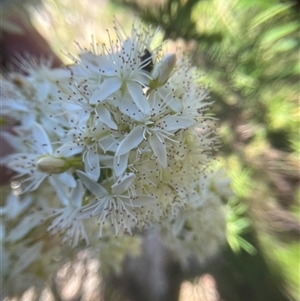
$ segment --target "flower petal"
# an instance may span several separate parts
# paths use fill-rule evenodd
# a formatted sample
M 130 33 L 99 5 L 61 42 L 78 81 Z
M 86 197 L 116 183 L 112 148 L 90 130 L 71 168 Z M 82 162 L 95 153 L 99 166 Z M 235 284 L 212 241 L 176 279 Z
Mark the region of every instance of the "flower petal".
M 15 218 L 27 208 L 32 202 L 32 196 L 28 195 L 21 199 L 20 197 L 11 192 L 7 197 L 6 201 L 6 205 L 4 207 L 0 207 L 0 216 L 5 214 L 8 219 L 13 219 Z
M 150 110 L 150 106 L 148 102 L 147 98 L 144 94 L 141 86 L 137 83 L 128 81 L 126 84 L 128 90 L 134 102 L 141 111 L 141 112 L 146 113 L 148 113 Z
M 46 132 L 41 125 L 40 125 L 36 123 L 33 125 L 32 132 L 32 137 L 34 141 L 36 147 L 41 154 L 45 153 L 50 154 L 52 154 L 52 148 L 51 143 Z
M 98 106 L 96 110 L 97 113 L 100 119 L 100 121 L 109 127 L 116 130 L 117 129 L 117 125 L 116 124 L 113 120 L 109 110 L 103 106 Z
M 168 102 L 168 105 L 171 109 L 172 110 L 175 112 L 179 112 L 181 111 L 183 107 L 180 101 L 177 97 L 173 97 L 175 98 L 172 98 L 172 100 Z
M 32 214 L 25 216 L 17 226 L 10 230 L 8 237 L 7 235 L 7 240 L 13 242 L 23 238 L 26 235 L 33 229 L 37 226 L 41 224 L 42 224 L 42 220 L 43 216 L 41 214 L 35 213 L 37 214 Z
M 143 136 L 144 128 L 142 125 L 137 125 L 139 126 L 134 127 L 132 131 L 128 134 L 120 144 L 115 155 L 118 156 L 124 155 L 125 154 L 131 150 L 136 147 L 142 142 L 144 138 Z
M 98 155 L 94 149 L 91 149 L 87 151 L 84 158 L 85 171 L 88 176 L 93 180 L 96 181 L 99 179 L 100 173 L 100 164 Z
M 127 191 L 130 186 L 131 186 L 134 181 L 136 177 L 134 173 L 128 173 L 125 175 L 119 180 L 114 184 L 112 185 L 111 190 L 113 194 L 120 195 Z
M 72 188 L 76 186 L 76 182 L 72 174 L 68 172 L 64 172 L 64 173 L 53 175 L 52 174 L 50 178 L 51 178 L 53 177 L 54 179 L 57 178 L 56 182 L 57 181 L 63 183 L 69 187 L 73 187 Z
M 154 153 L 157 158 L 158 162 L 165 168 L 167 167 L 167 158 L 166 145 L 163 139 L 164 138 L 159 139 L 158 134 L 152 131 L 153 134 L 149 137 L 149 142 L 152 149 Z
M 27 174 L 29 173 L 31 168 L 36 168 L 35 164 L 37 157 L 35 154 L 20 153 L 16 153 L 10 155 L 4 156 L 0 158 L 0 164 L 9 168 L 13 170 L 22 175 Z
M 103 197 L 108 195 L 108 193 L 106 189 L 97 183 L 93 181 L 83 172 L 79 170 L 76 171 L 76 172 L 79 178 L 88 190 L 94 194 L 94 196 L 102 198 Z
M 82 199 L 84 191 L 84 189 L 81 181 L 79 180 L 76 181 L 77 184 L 75 188 L 73 190 L 71 194 L 70 200 L 75 207 L 80 209 L 82 204 Z
M 121 87 L 122 83 L 122 82 L 119 78 L 115 77 L 113 77 L 111 78 L 105 79 L 105 80 L 95 91 L 91 97 L 89 101 L 90 104 L 96 104 L 103 101 L 104 100 L 109 96 L 115 92 Z
M 114 156 L 114 170 L 116 174 L 118 177 L 122 175 L 125 171 L 128 165 L 128 162 L 129 152 L 128 152 L 123 155 L 119 156 Z
M 66 158 L 71 157 L 82 152 L 84 148 L 83 146 L 79 145 L 77 145 L 77 143 L 70 142 L 70 143 L 65 144 L 59 147 L 54 153 L 55 156 L 66 157 Z
M 131 101 L 126 100 L 128 99 L 121 98 L 117 98 L 114 102 L 113 104 L 124 114 L 130 117 L 134 120 L 141 122 L 145 122 L 146 118 L 144 115 L 137 106 L 136 104 Z
M 194 120 L 186 117 L 176 116 L 168 116 L 160 120 L 159 124 L 163 124 L 164 127 L 166 131 L 175 131 L 179 129 L 184 129 L 188 128 L 196 123 Z
M 116 152 L 118 148 L 118 140 L 109 136 L 108 136 L 101 138 L 98 142 L 99 146 L 103 149 L 104 153 L 108 151 Z
M 65 185 L 56 177 L 50 176 L 52 177 L 48 177 L 48 179 L 55 191 L 58 198 L 61 202 L 62 205 L 67 206 L 69 205 L 68 193 L 68 187 Z
M 108 155 L 99 155 L 99 159 L 101 163 L 101 166 L 103 166 L 107 167 L 111 169 L 114 169 L 114 156 Z

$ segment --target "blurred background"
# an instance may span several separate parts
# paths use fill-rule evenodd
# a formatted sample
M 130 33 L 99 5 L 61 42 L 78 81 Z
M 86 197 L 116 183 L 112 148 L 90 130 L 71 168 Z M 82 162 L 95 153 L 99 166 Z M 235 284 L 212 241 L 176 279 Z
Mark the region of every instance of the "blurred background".
M 209 87 L 214 111 L 220 125 L 219 133 L 222 143 L 221 151 L 218 156 L 219 164 L 225 168 L 232 181 L 232 188 L 235 194 L 225 205 L 228 213 L 227 243 L 217 257 L 191 271 L 179 273 L 180 301 L 218 301 L 261 301 L 300 300 L 300 289 L 299 240 L 300 234 L 299 217 L 300 196 L 299 183 L 300 128 L 299 103 L 299 75 L 300 71 L 299 44 L 299 1 L 257 0 L 163 0 L 141 1 L 71 0 L 44 0 L 41 5 L 28 7 L 31 23 L 46 40 L 60 59 L 66 64 L 72 63 L 64 53 L 77 51 L 75 42 L 88 47 L 93 37 L 99 43 L 108 41 L 106 29 L 112 29 L 114 18 L 128 31 L 133 20 L 138 17 L 155 28 L 159 26 L 161 38 L 167 40 L 164 51 L 174 51 L 178 48 L 188 53 L 193 63 L 203 75 L 200 82 Z M 100 300 L 100 295 L 91 295 L 77 299 L 69 293 L 69 297 L 58 297 L 54 300 Z M 169 275 L 178 279 L 176 269 Z M 112 296 L 103 301 L 114 300 Z

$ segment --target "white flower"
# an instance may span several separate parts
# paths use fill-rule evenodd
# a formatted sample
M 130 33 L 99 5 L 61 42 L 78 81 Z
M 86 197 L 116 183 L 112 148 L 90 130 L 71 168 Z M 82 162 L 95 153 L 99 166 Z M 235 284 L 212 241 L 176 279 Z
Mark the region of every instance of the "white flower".
M 13 87 L 15 96 L 12 102 L 11 97 L 11 87 L 4 85 L 4 90 L 2 100 L 4 104 L 2 114 L 7 115 L 14 118 L 16 122 L 20 123 L 24 128 L 29 129 L 32 127 L 34 122 L 38 122 L 44 127 L 48 134 L 62 135 L 62 134 L 54 129 L 65 124 L 65 118 L 60 113 L 62 105 L 59 101 L 52 101 L 59 98 L 59 90 L 58 81 L 60 84 L 67 83 L 70 77 L 70 73 L 68 70 L 60 69 L 49 69 L 50 61 L 35 62 L 33 59 L 26 63 L 25 58 L 22 62 L 24 70 L 28 75 L 26 76 L 22 76 L 16 73 L 10 74 L 9 79 L 14 85 Z
M 92 80 L 85 79 L 81 81 L 81 76 L 77 80 L 73 79 L 73 82 L 66 87 L 62 87 L 62 90 L 60 94 L 59 101 L 60 103 L 64 103 L 64 107 L 65 115 L 69 122 L 68 126 L 73 127 L 76 123 L 81 122 L 82 124 L 83 120 L 88 121 L 90 126 L 92 124 L 90 119 L 96 122 L 100 122 L 105 124 L 109 128 L 116 130 L 117 126 L 112 117 L 111 110 L 110 106 L 105 102 L 98 103 L 96 104 L 90 103 L 91 96 L 94 92 L 99 86 L 99 81 L 97 85 L 89 82 Z
M 198 77 L 195 71 L 195 68 L 190 66 L 189 62 L 185 58 L 181 58 L 174 69 L 173 74 L 165 84 L 157 90 L 157 92 L 161 98 L 165 98 L 169 96 L 171 90 L 171 99 L 168 104 L 168 105 L 173 112 L 173 114 L 179 114 L 188 118 L 192 118 L 202 123 L 204 120 L 208 119 L 208 115 L 204 113 L 209 109 L 209 107 L 213 102 L 207 102 L 208 96 L 208 90 L 199 85 L 195 83 L 199 76 Z M 210 115 L 209 119 L 213 118 Z
M 88 126 L 86 120 L 84 120 L 72 127 L 64 138 L 59 140 L 62 145 L 55 150 L 55 155 L 64 157 L 69 156 L 80 155 L 84 164 L 85 171 L 89 176 L 93 180 L 97 181 L 100 175 L 100 164 L 98 151 L 100 146 L 99 140 L 104 137 L 109 133 L 109 128 L 99 122 L 93 126 Z
M 164 220 L 161 226 L 161 234 L 164 245 L 172 251 L 180 260 L 183 264 L 191 255 L 196 256 L 201 263 L 208 258 L 213 256 L 219 251 L 219 247 L 225 240 L 225 231 L 226 227 L 225 218 L 225 212 L 220 200 L 219 196 L 209 191 L 210 181 L 198 181 L 197 185 L 193 190 L 188 191 L 187 200 L 187 205 L 184 210 L 177 208 L 177 215 L 176 215 Z
M 5 82 L 3 95 L 5 100 L 4 113 L 20 123 L 12 133 L 1 134 L 15 149 L 16 153 L 2 158 L 2 164 L 13 170 L 23 189 L 20 198 L 10 195 L 5 206 L 0 208 L 3 219 L 11 227 L 5 237 L 6 242 L 17 245 L 26 239 L 33 246 L 28 263 L 20 261 L 20 266 L 26 267 L 34 262 L 40 251 L 40 246 L 34 243 L 40 240 L 43 244 L 42 250 L 51 249 L 51 243 L 58 240 L 57 234 L 62 234 L 62 240 L 74 248 L 83 240 L 94 248 L 99 249 L 98 237 L 103 238 L 104 243 L 113 248 L 119 245 L 113 237 L 124 233 L 123 238 L 148 226 L 159 225 L 164 240 L 180 258 L 196 254 L 201 260 L 214 252 L 225 236 L 224 218 L 220 198 L 231 195 L 226 177 L 221 179 L 218 173 L 212 175 L 208 173 L 212 150 L 217 149 L 218 143 L 215 133 L 215 119 L 207 112 L 211 103 L 207 102 L 207 91 L 197 84 L 198 77 L 185 59 L 177 59 L 175 54 L 163 54 L 151 48 L 153 34 L 137 25 L 133 26 L 131 36 L 124 35 L 120 27 L 116 27 L 117 40 L 102 46 L 93 43 L 91 51 L 80 48 L 81 52 L 68 69 L 49 70 L 46 64 L 25 66 L 28 76 L 11 75 L 12 85 Z M 34 214 L 26 214 L 30 207 Z M 22 249 L 26 252 L 26 243 Z
M 133 184 L 136 178 L 136 176 L 132 173 L 127 174 L 114 183 L 109 178 L 101 185 L 93 181 L 82 172 L 77 170 L 77 175 L 89 191 L 93 194 L 93 198 L 92 202 L 82 208 L 83 213 L 93 216 L 98 216 L 98 220 L 100 227 L 99 237 L 102 237 L 103 226 L 106 220 L 109 219 L 111 224 L 115 229 L 116 236 L 122 230 L 131 234 L 132 232 L 132 228 L 140 223 L 144 222 L 139 216 L 135 209 L 140 208 L 147 205 L 151 206 L 155 201 L 155 197 L 148 195 L 136 195 Z
M 77 246 L 81 237 L 85 239 L 87 245 L 89 245 L 89 239 L 86 233 L 81 212 L 84 195 L 84 191 L 82 183 L 78 179 L 75 184 L 77 184 L 75 188 L 64 188 L 60 189 L 58 193 L 59 198 L 63 206 L 62 208 L 48 208 L 45 213 L 47 218 L 54 218 L 47 230 L 53 235 L 60 232 L 64 233 L 63 243 L 69 240 L 69 243 L 73 248 Z M 50 213 L 47 214 L 48 210 Z
M 115 29 L 118 39 L 114 42 L 110 40 L 110 48 L 108 49 L 104 46 L 104 54 L 99 55 L 97 59 L 96 59 L 100 74 L 106 77 L 90 97 L 89 104 L 97 104 L 109 98 L 113 94 L 118 91 L 122 91 L 122 93 L 128 91 L 137 107 L 143 112 L 149 111 L 149 105 L 142 89 L 143 87 L 148 85 L 150 77 L 147 71 L 143 69 L 149 60 L 143 62 L 141 59 L 142 55 L 149 46 L 153 36 L 148 32 L 139 30 L 138 32 L 134 26 L 133 28 L 131 37 L 123 37 L 121 30 L 116 27 Z M 81 56 L 82 62 L 85 65 L 85 56 Z
M 51 143 L 48 136 L 42 126 L 36 123 L 35 123 L 30 134 L 25 139 L 21 136 L 22 132 L 20 131 L 18 136 L 9 135 L 5 136 L 10 138 L 8 142 L 12 142 L 15 146 L 19 143 L 19 149 L 23 152 L 12 154 L 2 158 L 2 164 L 18 173 L 15 178 L 20 178 L 20 182 L 22 183 L 22 192 L 24 193 L 30 191 L 36 190 L 43 181 L 48 178 L 51 184 L 55 186 L 57 182 L 63 183 L 71 187 L 75 187 L 75 180 L 69 171 L 58 174 L 54 174 L 49 177 L 49 174 L 39 171 L 37 163 L 40 158 L 44 156 L 53 155 Z
M 6 200 L 6 204 L 4 207 L 0 207 L 0 216 L 4 215 L 9 219 L 14 219 L 28 208 L 32 202 L 32 198 L 30 195 L 26 195 L 23 200 L 12 192 L 7 196 Z
M 14 84 L 13 80 L 9 80 L 2 77 L 0 78 L 1 82 L 0 98 L 1 100 L 1 114 L 3 118 L 7 118 L 11 119 L 15 122 L 30 123 L 35 118 L 31 116 L 34 114 L 28 105 L 28 101 L 25 95 L 20 90 L 17 85 Z M 21 76 L 20 75 L 16 76 L 14 77 L 18 78 L 18 82 L 25 83 L 25 79 Z
M 136 111 L 135 115 L 133 110 L 125 110 L 122 108 L 128 104 L 121 104 L 122 100 L 119 101 L 118 106 L 124 112 L 131 115 L 130 116 L 135 122 L 127 136 L 121 141 L 115 155 L 117 156 L 121 156 L 127 153 L 134 148 L 138 147 L 142 141 L 147 140 L 153 152 L 161 166 L 165 168 L 167 167 L 167 149 L 166 140 L 173 141 L 172 137 L 176 131 L 188 128 L 195 124 L 195 120 L 177 115 L 170 115 L 167 109 L 167 100 L 156 99 L 158 95 L 154 92 L 149 95 L 149 102 L 152 103 L 152 107 L 145 113 Z

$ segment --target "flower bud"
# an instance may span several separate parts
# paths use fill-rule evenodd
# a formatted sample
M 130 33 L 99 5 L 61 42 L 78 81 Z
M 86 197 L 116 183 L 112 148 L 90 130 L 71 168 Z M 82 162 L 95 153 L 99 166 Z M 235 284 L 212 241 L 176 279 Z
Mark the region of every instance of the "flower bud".
M 52 174 L 56 174 L 65 172 L 70 166 L 69 162 L 66 159 L 57 157 L 49 156 L 44 156 L 46 157 L 41 157 L 37 162 L 37 170 L 41 172 Z
M 165 84 L 165 83 L 169 78 L 175 66 L 176 62 L 176 56 L 173 52 L 173 54 L 166 54 L 161 60 L 161 61 L 156 64 L 152 72 L 152 75 L 153 79 L 150 83 L 150 88 L 156 88 L 161 86 Z

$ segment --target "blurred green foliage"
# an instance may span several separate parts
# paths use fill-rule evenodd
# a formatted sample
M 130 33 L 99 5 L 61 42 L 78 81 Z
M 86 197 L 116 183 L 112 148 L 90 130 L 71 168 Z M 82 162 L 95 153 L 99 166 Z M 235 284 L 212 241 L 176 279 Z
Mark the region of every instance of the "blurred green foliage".
M 246 233 L 249 229 L 251 225 L 251 220 L 247 217 L 244 216 L 247 209 L 248 208 L 246 204 L 242 202 L 238 203 L 238 199 L 233 199 L 228 202 L 227 228 L 227 239 L 230 246 L 235 253 L 240 252 L 242 248 L 247 252 L 251 254 L 256 253 L 256 249 L 245 239 L 243 238 L 242 234 Z

